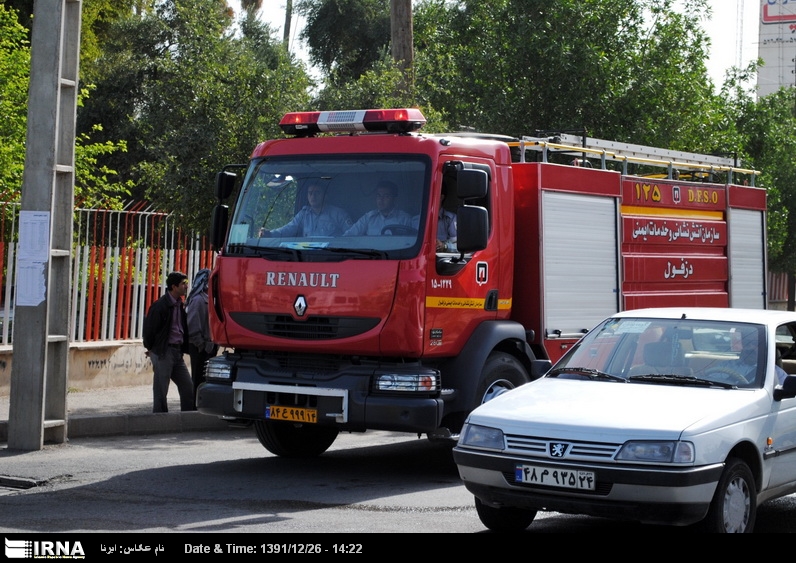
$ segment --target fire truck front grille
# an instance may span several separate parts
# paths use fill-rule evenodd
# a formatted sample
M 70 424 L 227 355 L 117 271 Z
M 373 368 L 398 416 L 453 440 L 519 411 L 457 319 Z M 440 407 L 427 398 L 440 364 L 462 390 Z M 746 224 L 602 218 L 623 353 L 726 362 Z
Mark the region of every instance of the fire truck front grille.
M 340 356 L 334 355 L 304 354 L 298 354 L 269 352 L 266 356 L 270 359 L 276 361 L 281 369 L 291 371 L 289 372 L 301 371 L 305 373 L 313 373 L 317 375 L 333 374 L 338 372 L 343 366 L 351 364 L 349 361 Z
M 379 318 L 312 316 L 302 320 L 296 320 L 288 315 L 283 315 L 235 312 L 230 314 L 233 321 L 248 330 L 272 337 L 299 340 L 327 340 L 344 338 L 359 335 L 372 329 L 379 324 Z

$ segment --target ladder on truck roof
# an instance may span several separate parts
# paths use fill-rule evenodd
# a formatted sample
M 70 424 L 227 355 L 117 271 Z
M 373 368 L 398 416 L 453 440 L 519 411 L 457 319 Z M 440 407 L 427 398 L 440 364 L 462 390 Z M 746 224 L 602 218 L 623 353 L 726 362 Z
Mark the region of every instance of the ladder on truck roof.
M 632 144 L 568 134 L 560 134 L 552 137 L 522 137 L 518 143 L 509 143 L 520 148 L 520 161 L 525 162 L 525 150 L 542 151 L 542 161 L 547 162 L 548 150 L 588 155 L 601 160 L 601 168 L 605 169 L 607 160 L 622 162 L 624 175 L 628 173 L 627 167 L 630 162 L 667 168 L 670 179 L 675 170 L 681 168 L 710 173 L 725 172 L 729 175 L 727 183 L 732 183 L 733 174 L 750 176 L 750 185 L 754 186 L 755 177 L 761 172 L 755 170 L 738 167 L 733 159 L 723 157 L 686 152 Z

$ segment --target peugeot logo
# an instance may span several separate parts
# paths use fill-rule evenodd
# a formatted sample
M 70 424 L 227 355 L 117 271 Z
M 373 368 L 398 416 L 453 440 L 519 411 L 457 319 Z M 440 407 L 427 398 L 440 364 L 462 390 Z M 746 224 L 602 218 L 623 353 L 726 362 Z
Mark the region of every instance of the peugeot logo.
M 564 457 L 568 450 L 570 445 L 566 443 L 552 442 L 548 444 L 549 452 L 550 457 L 556 457 L 560 458 Z
M 294 302 L 294 310 L 297 316 L 302 317 L 306 313 L 307 309 L 307 303 L 305 298 L 303 295 L 299 295 Z

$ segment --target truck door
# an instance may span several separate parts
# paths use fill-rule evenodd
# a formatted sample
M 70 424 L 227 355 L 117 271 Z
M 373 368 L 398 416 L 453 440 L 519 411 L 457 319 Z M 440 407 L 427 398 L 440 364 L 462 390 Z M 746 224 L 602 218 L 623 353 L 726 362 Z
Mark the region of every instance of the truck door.
M 488 163 L 447 160 L 440 163 L 440 167 L 433 180 L 428 216 L 420 219 L 426 227 L 425 233 L 427 264 L 427 279 L 425 333 L 425 348 L 430 353 L 450 354 L 461 347 L 476 325 L 484 321 L 496 318 L 498 310 L 499 253 L 495 250 L 499 246 L 497 228 L 491 219 L 494 203 L 493 172 Z M 437 239 L 446 236 L 444 231 L 449 231 L 450 214 L 455 215 L 457 229 L 463 206 L 482 208 L 487 218 L 488 235 L 485 249 L 472 252 L 463 252 L 450 244 L 447 249 L 438 250 Z M 482 170 L 488 177 L 486 194 L 482 197 L 464 198 L 458 179 L 458 170 Z M 441 196 L 445 192 L 444 203 Z

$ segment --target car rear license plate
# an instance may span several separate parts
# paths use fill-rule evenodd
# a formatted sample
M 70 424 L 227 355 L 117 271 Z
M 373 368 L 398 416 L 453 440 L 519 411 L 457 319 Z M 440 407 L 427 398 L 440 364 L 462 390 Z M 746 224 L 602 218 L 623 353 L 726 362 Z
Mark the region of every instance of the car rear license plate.
M 265 419 L 300 422 L 307 423 L 317 423 L 317 409 L 271 405 L 266 407 L 265 412 Z
M 591 471 L 573 470 L 540 466 L 524 465 L 516 465 L 515 470 L 515 482 L 525 484 L 542 485 L 563 488 L 587 490 L 595 490 L 596 482 L 595 473 Z

